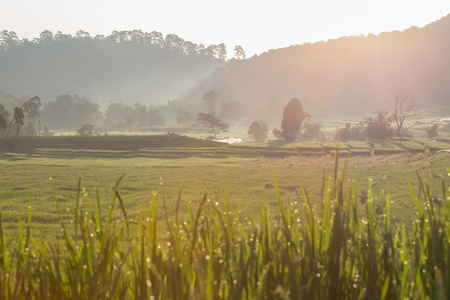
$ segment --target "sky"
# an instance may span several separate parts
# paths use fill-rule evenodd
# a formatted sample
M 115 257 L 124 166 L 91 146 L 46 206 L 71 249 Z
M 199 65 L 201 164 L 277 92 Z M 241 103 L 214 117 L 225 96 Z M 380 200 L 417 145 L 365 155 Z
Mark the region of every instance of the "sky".
M 98 34 L 110 35 L 113 30 L 141 30 L 146 32 L 157 31 L 164 35 L 175 34 L 184 39 L 199 44 L 207 45 L 225 43 L 228 51 L 228 58 L 232 58 L 234 46 L 238 45 L 242 46 L 248 57 L 270 50 L 310 42 L 325 41 L 343 36 L 374 34 L 396 30 L 402 31 L 412 26 L 422 27 L 445 16 L 450 13 L 450 0 L 344 0 L 340 1 L 332 0 L 220 0 L 85 0 L 2 0 L 0 12 L 0 30 L 15 31 L 20 39 L 38 37 L 43 30 L 58 31 L 73 35 L 79 30 L 88 31 L 92 37 Z

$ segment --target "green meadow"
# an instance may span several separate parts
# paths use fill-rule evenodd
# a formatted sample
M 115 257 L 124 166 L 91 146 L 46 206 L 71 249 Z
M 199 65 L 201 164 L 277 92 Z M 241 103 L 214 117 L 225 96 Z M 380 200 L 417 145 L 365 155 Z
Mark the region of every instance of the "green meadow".
M 449 203 L 450 169 L 449 153 L 435 150 L 426 144 L 445 148 L 446 141 L 408 141 L 407 147 L 413 149 L 423 144 L 423 151 L 410 151 L 398 140 L 334 144 L 327 143 L 221 145 L 180 136 L 145 136 L 137 137 L 111 137 L 52 139 L 52 147 L 42 147 L 42 140 L 23 138 L 6 145 L 1 156 L 0 225 L 0 299 L 446 299 L 450 294 L 450 207 Z
M 51 239 L 61 239 L 59 213 L 66 221 L 72 218 L 78 182 L 80 178 L 84 196 L 94 198 L 99 194 L 102 210 L 107 210 L 112 196 L 112 186 L 120 176 L 125 175 L 120 186 L 126 208 L 134 215 L 149 204 L 152 195 L 157 194 L 160 209 L 166 208 L 169 213 L 175 212 L 178 197 L 181 192 L 180 213 L 186 218 L 189 205 L 196 206 L 207 192 L 212 201 L 220 202 L 227 196 L 233 212 L 249 216 L 258 215 L 261 205 L 266 206 L 274 213 L 277 209 L 272 173 L 276 179 L 285 206 L 297 205 L 299 214 L 304 216 L 303 202 L 300 191 L 303 184 L 312 196 L 321 198 L 322 178 L 332 175 L 336 143 L 332 142 L 310 142 L 286 144 L 251 143 L 235 145 L 227 145 L 176 135 L 155 136 L 48 137 L 44 138 L 23 138 L 11 139 L 12 147 L 3 146 L 0 161 L 2 173 L 0 185 L 0 204 L 5 232 L 12 235 L 17 232 L 19 218 L 25 219 L 31 206 L 34 231 Z M 384 210 L 385 196 L 390 195 L 393 200 L 392 209 L 392 222 L 404 225 L 410 230 L 415 216 L 415 209 L 410 197 L 408 182 L 419 192 L 416 171 L 429 181 L 433 194 L 441 195 L 441 177 L 449 184 L 446 168 L 450 166 L 449 154 L 436 152 L 450 147 L 449 139 L 433 140 L 394 140 L 339 143 L 340 167 L 348 157 L 347 179 L 357 178 L 359 183 L 358 194 L 361 204 L 366 203 L 368 182 L 371 180 L 375 197 L 375 208 L 380 214 Z M 159 230 L 165 230 L 163 225 Z

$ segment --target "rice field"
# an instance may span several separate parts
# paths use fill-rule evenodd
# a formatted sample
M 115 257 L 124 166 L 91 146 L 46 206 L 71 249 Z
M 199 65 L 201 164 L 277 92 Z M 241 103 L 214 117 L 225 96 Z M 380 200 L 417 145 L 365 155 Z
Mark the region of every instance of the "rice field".
M 0 219 L 0 298 L 5 299 L 309 299 L 442 299 L 450 297 L 450 202 L 448 157 L 443 153 L 430 156 L 422 153 L 414 155 L 378 156 L 340 163 L 338 156 L 314 162 L 304 157 L 239 161 L 221 160 L 217 167 L 238 163 L 253 174 L 265 166 L 272 170 L 271 181 L 271 202 L 251 196 L 257 207 L 253 209 L 242 204 L 235 207 L 238 196 L 230 190 L 214 197 L 195 186 L 198 196 L 197 201 L 191 201 L 183 208 L 185 189 L 172 199 L 154 189 L 133 213 L 128 192 L 136 178 L 130 182 L 121 177 L 109 186 L 110 199 L 104 200 L 100 192 L 104 184 L 96 184 L 95 192 L 88 192 L 81 180 L 69 185 L 70 199 L 57 197 L 63 190 L 55 178 L 48 179 L 51 191 L 43 191 L 42 197 L 49 198 L 55 210 L 56 224 L 60 239 L 48 239 L 48 235 L 33 231 L 35 223 L 34 215 L 44 207 L 29 205 L 17 221 L 18 229 L 13 233 L 4 229 L 8 223 L 3 221 L 9 213 L 2 208 Z M 399 209 L 397 195 L 377 195 L 376 187 L 384 182 L 397 189 L 395 172 L 385 174 L 371 165 L 372 158 L 391 165 L 391 172 L 412 160 L 410 165 L 419 169 L 418 174 L 430 171 L 432 184 L 422 176 L 415 175 L 417 184 L 407 184 L 405 178 L 401 178 L 401 186 L 408 190 L 408 198 Z M 410 231 L 394 216 L 405 215 L 404 205 L 408 205 L 414 212 Z M 316 166 L 321 162 L 327 174 L 308 172 L 302 176 L 297 167 Z M 95 179 L 110 181 L 100 169 L 110 164 L 106 159 L 95 166 Z M 291 186 L 287 177 L 289 167 L 297 171 L 301 183 Z M 359 170 L 377 176 L 361 183 Z M 180 160 L 179 167 L 196 168 L 192 161 Z M 35 167 L 45 165 L 45 158 L 32 158 Z M 67 159 L 54 160 L 56 168 L 64 168 Z M 26 160 L 8 162 L 15 170 Z M 26 178 L 24 170 L 33 171 L 31 163 L 18 174 Z M 173 160 L 158 161 L 167 169 Z M 440 192 L 434 191 L 434 178 L 440 186 Z M 296 192 L 292 200 L 283 190 Z M 165 187 L 164 179 L 159 177 L 159 186 Z M 202 167 L 207 174 L 208 168 L 204 160 Z M 198 176 L 202 173 L 194 171 L 190 177 Z M 361 165 L 350 175 L 355 164 Z M 166 232 L 160 232 L 161 222 Z M 89 166 L 83 163 L 80 170 Z M 365 193 L 361 196 L 361 184 Z M 270 168 L 276 164 L 280 169 Z

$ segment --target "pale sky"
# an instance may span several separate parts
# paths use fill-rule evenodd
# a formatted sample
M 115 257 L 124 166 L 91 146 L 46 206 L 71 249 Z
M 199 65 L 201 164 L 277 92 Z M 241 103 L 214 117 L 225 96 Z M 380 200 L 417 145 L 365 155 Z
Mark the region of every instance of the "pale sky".
M 127 0 L 0 0 L 0 30 L 15 31 L 20 39 L 38 37 L 43 30 L 58 31 L 73 35 L 79 30 L 88 31 L 92 37 L 98 34 L 110 35 L 113 30 L 130 30 L 139 29 L 146 32 L 157 31 L 165 35 L 173 33 L 186 40 L 207 45 L 225 43 L 227 47 L 229 59 L 233 56 L 234 45 L 242 45 L 248 57 L 270 50 L 308 42 L 325 41 L 343 36 L 356 35 L 406 29 L 412 26 L 422 27 L 450 13 L 450 0 L 344 0 L 340 1 L 332 0 L 257 0 L 163 0 L 157 1 Z

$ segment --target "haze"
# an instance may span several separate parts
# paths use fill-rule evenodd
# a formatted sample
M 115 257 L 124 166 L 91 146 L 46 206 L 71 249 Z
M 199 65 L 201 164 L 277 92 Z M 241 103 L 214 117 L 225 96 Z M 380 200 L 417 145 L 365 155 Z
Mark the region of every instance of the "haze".
M 156 30 L 164 34 L 175 33 L 187 40 L 206 45 L 224 43 L 228 46 L 228 57 L 231 58 L 234 45 L 241 45 L 249 56 L 273 49 L 309 42 L 332 39 L 344 36 L 373 33 L 377 34 L 384 31 L 403 30 L 412 26 L 421 27 L 450 13 L 450 1 L 410 1 L 402 0 L 388 1 L 350 0 L 337 2 L 328 0 L 316 1 L 272 1 L 262 0 L 238 1 L 218 1 L 196 0 L 190 1 L 164 1 L 154 2 L 138 0 L 60 1 L 55 0 L 31 1 L 4 0 L 0 14 L 0 29 L 15 31 L 19 37 L 31 39 L 38 36 L 44 30 L 74 34 L 79 30 L 87 31 L 93 36 L 97 34 L 109 35 L 114 30 L 130 30 L 137 29 L 149 32 Z

